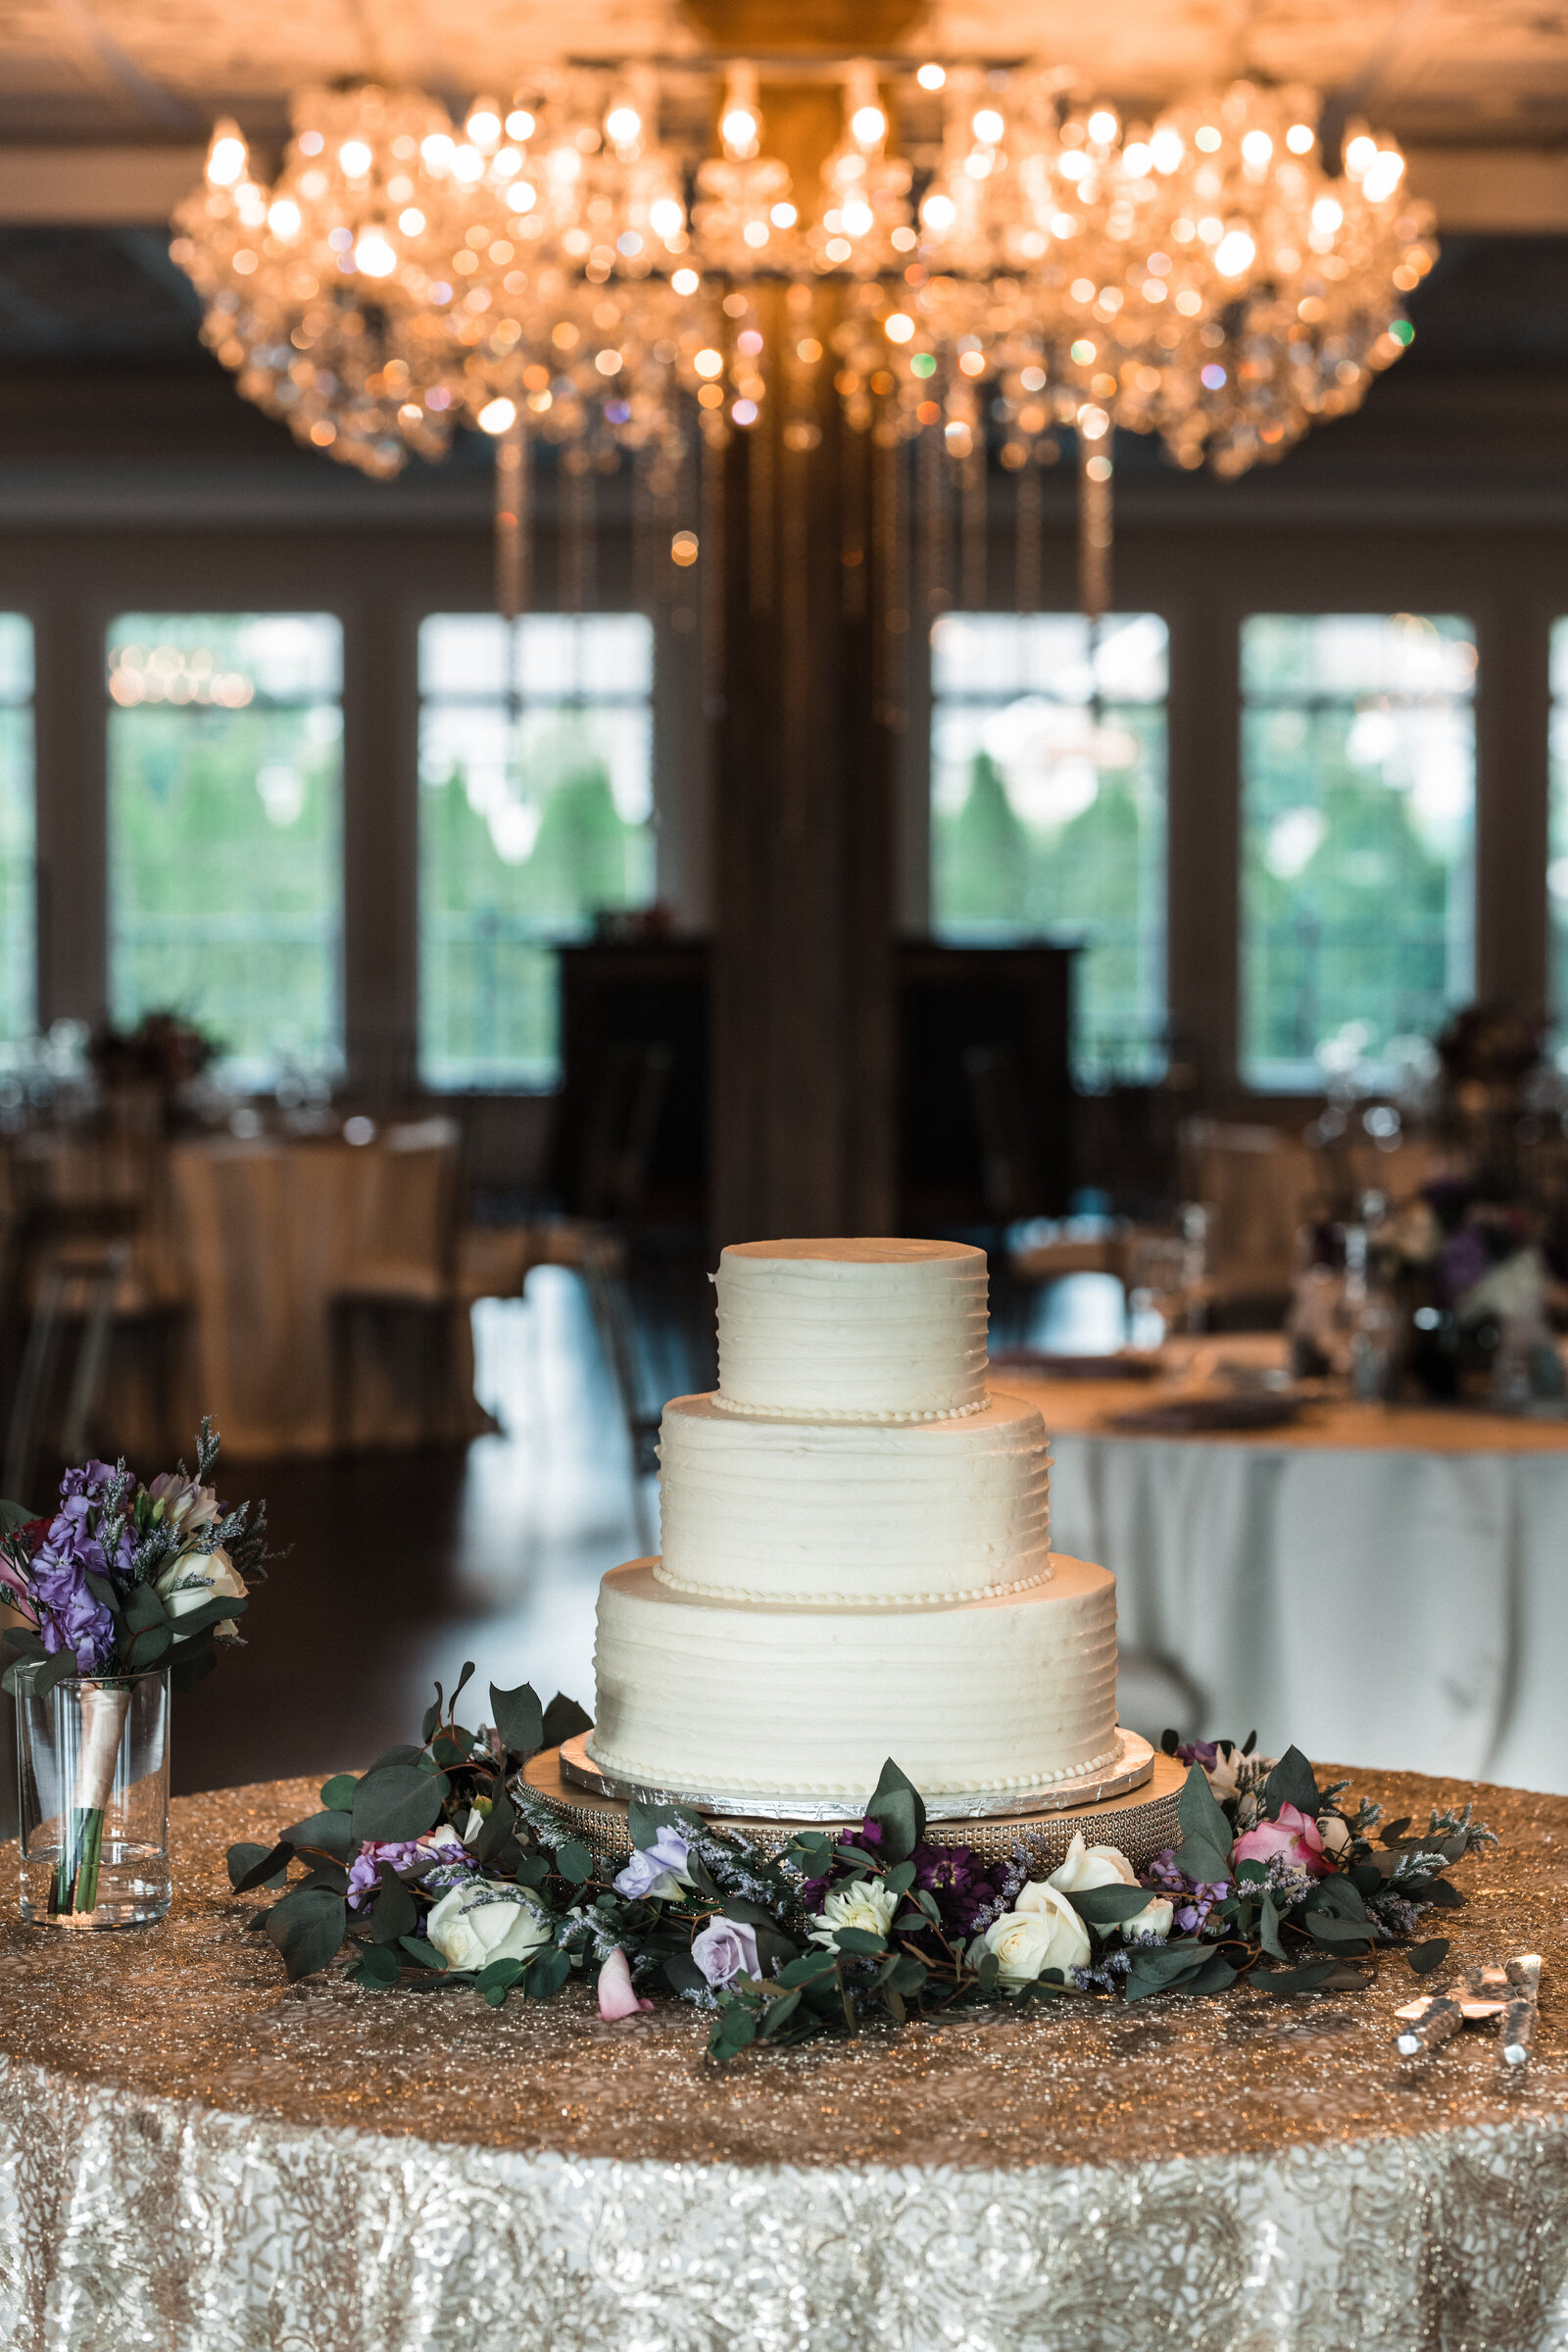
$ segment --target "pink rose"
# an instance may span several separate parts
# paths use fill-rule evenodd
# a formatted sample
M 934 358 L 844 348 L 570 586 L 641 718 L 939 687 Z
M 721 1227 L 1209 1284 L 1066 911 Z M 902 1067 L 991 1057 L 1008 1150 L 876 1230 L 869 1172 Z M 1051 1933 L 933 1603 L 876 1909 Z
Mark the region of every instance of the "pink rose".
M 606 2022 L 618 2022 L 654 2007 L 653 2001 L 638 1996 L 633 1988 L 627 1958 L 623 1949 L 617 1945 L 611 1950 L 600 1971 L 597 1989 L 601 2016 Z
M 1327 1875 L 1333 1867 L 1325 1853 L 1323 1840 L 1315 1822 L 1289 1802 L 1282 1805 L 1277 1821 L 1260 1823 L 1238 1839 L 1233 1850 L 1235 1863 L 1250 1860 L 1267 1865 L 1278 1857 L 1294 1868 L 1304 1869 L 1316 1876 Z

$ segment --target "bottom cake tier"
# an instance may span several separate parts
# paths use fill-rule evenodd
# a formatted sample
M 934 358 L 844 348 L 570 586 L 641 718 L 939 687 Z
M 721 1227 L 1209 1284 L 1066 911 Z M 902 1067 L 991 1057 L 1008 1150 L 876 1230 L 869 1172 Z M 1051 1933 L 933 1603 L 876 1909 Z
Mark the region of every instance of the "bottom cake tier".
M 1108 1764 L 1115 1744 L 1115 1582 L 1104 1569 L 1056 1555 L 1051 1580 L 1022 1592 L 924 1608 L 817 1611 L 707 1599 L 658 1583 L 649 1559 L 612 1570 L 601 1584 L 596 1647 L 597 1720 L 587 1752 L 604 1771 L 642 1785 L 749 1793 L 868 1797 L 891 1755 L 929 1800 L 1033 1791 Z

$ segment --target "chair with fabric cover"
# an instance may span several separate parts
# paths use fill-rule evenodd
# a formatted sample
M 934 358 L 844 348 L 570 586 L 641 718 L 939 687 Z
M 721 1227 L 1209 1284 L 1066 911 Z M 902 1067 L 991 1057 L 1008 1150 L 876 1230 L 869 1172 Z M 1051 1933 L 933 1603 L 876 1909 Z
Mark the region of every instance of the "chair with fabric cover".
M 370 1339 L 393 1373 L 406 1368 L 406 1358 L 387 1354 L 411 1337 L 417 1363 L 418 1442 L 434 1443 L 443 1433 L 452 1382 L 454 1322 L 471 1305 L 459 1276 L 459 1214 L 461 1186 L 460 1128 L 451 1118 L 435 1117 L 389 1127 L 363 1151 L 342 1274 L 328 1297 L 332 1437 L 335 1450 L 353 1443 L 361 1341 Z

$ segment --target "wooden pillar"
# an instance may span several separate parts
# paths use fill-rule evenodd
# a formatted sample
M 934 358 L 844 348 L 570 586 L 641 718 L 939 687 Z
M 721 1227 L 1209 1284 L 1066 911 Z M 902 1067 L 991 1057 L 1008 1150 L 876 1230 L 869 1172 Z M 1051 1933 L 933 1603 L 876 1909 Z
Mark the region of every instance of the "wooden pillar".
M 712 1190 L 715 1241 L 889 1231 L 894 1212 L 894 694 L 889 683 L 900 592 L 890 573 L 886 504 L 902 453 L 878 451 L 872 432 L 855 433 L 841 416 L 822 293 L 813 321 L 791 319 L 782 287 L 765 321 L 770 349 L 788 332 L 821 340 L 813 447 L 791 446 L 782 399 L 769 399 L 752 434 L 737 433 L 725 456 L 722 653 L 713 666 L 715 947 L 713 1017 Z

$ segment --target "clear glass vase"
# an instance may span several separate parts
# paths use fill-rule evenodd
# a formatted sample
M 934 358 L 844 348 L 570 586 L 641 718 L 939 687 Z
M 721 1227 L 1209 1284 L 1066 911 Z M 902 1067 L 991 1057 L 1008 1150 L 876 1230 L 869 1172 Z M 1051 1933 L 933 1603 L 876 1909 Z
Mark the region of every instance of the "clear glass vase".
M 18 1677 L 17 1711 L 21 1829 L 21 1908 L 24 1920 L 42 1926 L 104 1929 L 149 1924 L 167 1915 L 172 1897 L 168 1843 L 170 1686 L 166 1668 L 125 1678 L 66 1679 L 39 1696 L 30 1676 Z

